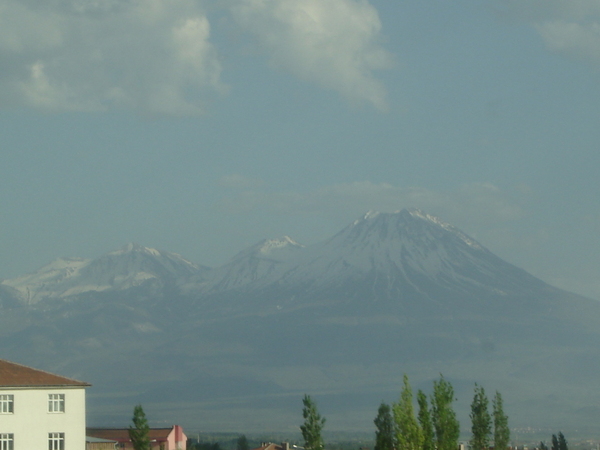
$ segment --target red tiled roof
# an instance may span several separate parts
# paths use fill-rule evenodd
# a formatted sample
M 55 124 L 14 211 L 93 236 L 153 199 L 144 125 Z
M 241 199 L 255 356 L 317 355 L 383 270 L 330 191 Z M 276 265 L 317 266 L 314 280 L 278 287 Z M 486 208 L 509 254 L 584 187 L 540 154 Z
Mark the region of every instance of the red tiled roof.
M 254 449 L 252 450 L 285 450 L 283 445 L 279 445 L 274 443 L 264 443 L 262 446 Z
M 87 428 L 86 431 L 86 435 L 92 437 L 111 440 L 121 442 L 130 442 L 129 428 L 117 429 Z M 151 428 L 149 431 L 149 437 L 151 441 L 156 440 L 167 440 L 169 435 L 173 431 L 173 427 L 169 428 Z
M 80 381 L 64 377 L 47 372 L 4 360 L 0 359 L 0 387 L 30 387 L 53 386 L 80 386 L 84 387 L 89 386 L 91 384 Z

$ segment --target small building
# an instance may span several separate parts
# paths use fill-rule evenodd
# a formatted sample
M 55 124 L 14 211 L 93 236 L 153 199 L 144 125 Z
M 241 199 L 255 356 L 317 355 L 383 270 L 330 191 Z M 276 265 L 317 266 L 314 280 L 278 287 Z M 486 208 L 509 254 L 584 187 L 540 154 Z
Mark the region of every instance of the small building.
M 118 450 L 118 443 L 113 440 L 104 439 L 86 436 L 86 450 Z
M 186 450 L 187 438 L 180 425 L 174 425 L 170 428 L 150 428 L 149 434 L 152 450 Z M 117 449 L 132 450 L 133 446 L 129 436 L 129 428 L 112 429 L 108 428 L 87 428 L 86 435 L 91 437 L 108 440 L 117 442 Z
M 85 390 L 90 384 L 0 359 L 0 450 L 28 450 L 37 449 L 60 450 L 86 450 L 85 429 Z
M 260 447 L 255 448 L 257 449 L 251 449 L 254 450 L 291 450 L 291 448 L 296 446 L 291 446 L 288 442 L 284 442 L 280 444 L 277 444 L 269 442 L 263 442 Z

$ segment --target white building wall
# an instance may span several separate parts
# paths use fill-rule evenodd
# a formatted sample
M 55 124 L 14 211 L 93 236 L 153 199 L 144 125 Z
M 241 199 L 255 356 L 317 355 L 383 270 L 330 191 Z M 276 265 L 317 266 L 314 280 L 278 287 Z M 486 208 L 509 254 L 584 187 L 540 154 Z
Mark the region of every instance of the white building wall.
M 85 450 L 85 389 L 81 387 L 62 387 L 58 388 L 18 388 L 12 389 L 0 388 L 0 394 L 10 394 L 14 396 L 14 414 L 0 414 L 0 433 L 14 433 L 14 450 L 48 450 L 48 433 L 64 433 L 65 439 L 65 450 Z M 49 394 L 65 394 L 65 413 L 49 412 L 48 402 Z

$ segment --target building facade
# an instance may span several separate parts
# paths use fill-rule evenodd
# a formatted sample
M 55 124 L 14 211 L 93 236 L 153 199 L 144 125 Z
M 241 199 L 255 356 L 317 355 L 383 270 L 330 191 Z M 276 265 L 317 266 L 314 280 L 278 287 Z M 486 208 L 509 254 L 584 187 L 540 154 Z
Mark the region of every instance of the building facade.
M 87 383 L 67 378 L 0 359 L 0 450 L 85 450 L 86 444 L 85 427 L 85 388 L 91 385 Z
M 187 441 L 187 437 L 184 432 L 182 427 L 178 425 L 174 425 L 169 428 L 149 428 L 149 437 L 152 450 L 186 450 Z M 127 450 L 133 450 L 133 445 L 129 436 L 129 429 L 121 428 L 122 429 L 99 428 L 87 428 L 87 438 L 92 437 L 116 441 L 118 449 Z

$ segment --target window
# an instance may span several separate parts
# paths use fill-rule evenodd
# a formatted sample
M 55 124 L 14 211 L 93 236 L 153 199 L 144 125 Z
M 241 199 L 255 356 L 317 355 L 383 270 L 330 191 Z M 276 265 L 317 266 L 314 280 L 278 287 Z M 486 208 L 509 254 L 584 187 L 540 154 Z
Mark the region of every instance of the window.
M 0 433 L 0 450 L 13 450 L 14 446 L 14 435 L 11 433 Z
M 49 433 L 48 450 L 64 450 L 64 433 Z
M 55 413 L 63 413 L 65 410 L 65 398 L 64 394 L 49 394 L 48 408 L 48 412 Z
M 1 395 L 0 396 L 0 414 L 12 414 L 14 411 L 14 396 L 12 395 L 3 394 Z

